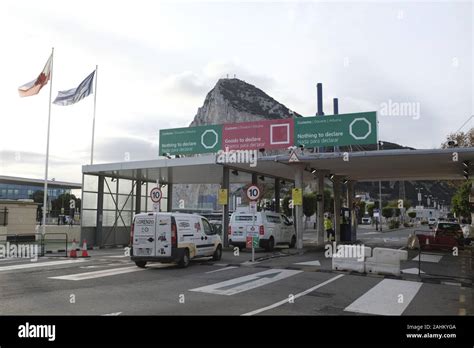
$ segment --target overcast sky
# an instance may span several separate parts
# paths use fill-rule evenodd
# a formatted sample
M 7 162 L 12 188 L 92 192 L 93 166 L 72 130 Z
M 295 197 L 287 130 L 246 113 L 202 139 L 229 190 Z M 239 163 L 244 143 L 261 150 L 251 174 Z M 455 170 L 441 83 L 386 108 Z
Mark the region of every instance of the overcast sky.
M 274 98 L 302 115 L 311 116 L 316 112 L 316 82 L 324 84 L 324 112 L 332 115 L 332 97 L 339 97 L 339 113 L 378 110 L 380 139 L 418 148 L 437 148 L 448 133 L 456 131 L 473 113 L 473 5 L 471 1 L 391 2 L 265 2 L 129 1 L 83 1 L 74 3 L 61 1 L 8 1 L 0 1 L 0 17 L 2 82 L 0 86 L 0 175 L 44 178 L 49 84 L 37 96 L 22 98 L 18 96 L 17 87 L 36 78 L 54 47 L 53 99 L 59 90 L 74 88 L 99 65 L 98 80 L 95 163 L 150 159 L 158 157 L 158 129 L 187 126 L 191 122 L 207 93 L 221 76 L 234 75 L 260 88 Z M 93 95 L 70 107 L 52 105 L 49 178 L 81 182 L 81 165 L 89 163 L 92 123 Z M 385 107 L 410 103 L 409 115 L 396 115 L 396 109 L 386 116 L 380 112 Z M 464 130 L 473 125 L 470 121 Z

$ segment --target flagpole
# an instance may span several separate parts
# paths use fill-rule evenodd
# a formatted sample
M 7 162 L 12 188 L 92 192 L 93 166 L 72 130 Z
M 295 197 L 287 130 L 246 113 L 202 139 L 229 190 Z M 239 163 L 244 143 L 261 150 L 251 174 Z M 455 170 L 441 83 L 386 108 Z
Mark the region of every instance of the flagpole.
M 94 98 L 93 118 L 92 133 L 91 153 L 91 166 L 93 163 L 94 143 L 95 131 L 95 127 L 96 109 L 96 105 L 97 89 L 98 69 L 98 65 L 96 65 L 95 76 Z
M 46 158 L 45 163 L 45 172 L 44 187 L 43 210 L 42 222 L 43 226 L 42 230 L 43 236 L 46 231 L 46 217 L 47 209 L 48 181 L 47 183 L 48 177 L 49 151 L 50 127 L 51 111 L 51 107 L 53 76 L 53 71 L 54 51 L 54 47 L 52 48 L 51 59 L 50 84 L 49 105 L 48 117 L 47 136 Z

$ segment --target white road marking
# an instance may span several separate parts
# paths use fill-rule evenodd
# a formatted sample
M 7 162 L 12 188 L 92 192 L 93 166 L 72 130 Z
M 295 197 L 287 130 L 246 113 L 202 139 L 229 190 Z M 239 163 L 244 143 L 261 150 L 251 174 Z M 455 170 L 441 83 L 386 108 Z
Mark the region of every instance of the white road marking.
M 113 312 L 115 313 L 103 314 L 103 316 L 117 316 L 121 314 L 123 312 Z
M 413 299 L 423 284 L 418 282 L 390 279 L 384 279 L 344 309 L 344 311 L 382 315 L 401 315 Z
M 263 271 L 254 274 L 236 278 L 202 287 L 188 290 L 190 291 L 201 292 L 223 295 L 232 295 L 259 287 L 294 275 L 303 272 L 298 270 L 272 269 Z
M 293 299 L 296 299 L 309 293 L 330 283 L 344 276 L 343 274 L 340 274 L 324 282 L 304 291 L 295 295 Z M 242 314 L 242 316 L 250 316 L 275 308 L 284 304 L 288 303 L 288 298 L 287 298 L 283 300 L 266 307 L 261 308 L 253 311 Z
M 62 260 L 58 261 L 40 262 L 33 262 L 22 264 L 17 265 L 5 266 L 0 267 L 0 272 L 4 271 L 15 270 L 33 268 L 41 267 L 54 266 L 68 264 L 79 263 L 87 261 L 86 259 L 78 259 L 76 260 Z
M 204 273 L 208 274 L 218 272 L 231 269 L 238 268 L 237 266 L 228 266 L 230 267 L 226 267 L 219 269 L 207 272 Z
M 407 269 L 401 270 L 401 273 L 408 274 L 418 274 L 419 272 L 418 273 L 418 268 L 411 268 Z M 420 272 L 421 274 L 425 273 L 425 272 L 421 270 Z
M 249 261 L 244 261 L 246 262 L 242 262 L 241 265 L 245 266 L 249 266 L 263 262 L 264 261 L 253 261 L 255 262 Z
M 422 254 L 421 257 L 421 262 L 426 262 L 439 263 L 439 262 L 443 256 L 444 255 L 436 255 L 426 254 Z M 419 255 L 412 259 L 414 261 L 419 261 Z
M 317 260 L 315 261 L 311 261 L 295 263 L 297 265 L 314 266 L 320 266 L 320 262 Z
M 60 276 L 53 277 L 49 277 L 49 279 L 70 280 L 76 281 L 90 279 L 99 278 L 109 276 L 145 270 L 146 269 L 139 268 L 135 266 L 130 267 L 118 268 L 98 271 L 75 274 Z

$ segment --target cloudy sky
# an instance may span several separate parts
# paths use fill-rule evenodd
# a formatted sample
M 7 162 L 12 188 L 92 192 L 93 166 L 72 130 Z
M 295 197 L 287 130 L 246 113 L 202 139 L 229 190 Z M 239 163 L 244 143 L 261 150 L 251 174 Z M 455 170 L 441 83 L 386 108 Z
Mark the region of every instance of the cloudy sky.
M 456 131 L 473 113 L 473 5 L 471 1 L 387 2 L 233 1 L 98 1 L 82 0 L 79 4 L 60 1 L 0 1 L 0 29 L 2 40 L 0 99 L 0 174 L 38 178 L 44 177 L 49 84 L 36 96 L 25 98 L 18 97 L 17 87 L 37 77 L 54 46 L 53 99 L 58 90 L 74 88 L 99 64 L 98 79 L 95 163 L 150 159 L 158 157 L 158 129 L 186 126 L 191 122 L 207 93 L 219 78 L 233 75 L 255 85 L 296 112 L 308 116 L 316 114 L 316 82 L 324 83 L 324 112 L 332 114 L 332 97 L 340 97 L 339 113 L 379 110 L 380 139 L 418 148 L 437 148 L 448 133 Z M 81 165 L 90 162 L 93 95 L 72 106 L 52 106 L 49 177 L 69 181 L 81 181 Z M 401 113 L 395 108 L 402 105 L 408 107 Z

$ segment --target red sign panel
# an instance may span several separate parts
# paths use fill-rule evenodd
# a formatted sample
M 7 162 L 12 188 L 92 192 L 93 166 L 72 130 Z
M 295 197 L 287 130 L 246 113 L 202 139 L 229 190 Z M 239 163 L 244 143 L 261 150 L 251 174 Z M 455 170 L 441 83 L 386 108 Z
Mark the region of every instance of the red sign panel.
M 223 125 L 222 142 L 222 148 L 230 150 L 254 150 L 263 148 L 267 150 L 285 148 L 293 144 L 294 131 L 293 130 L 294 124 L 292 119 L 281 119 L 277 120 L 270 120 L 229 124 Z

